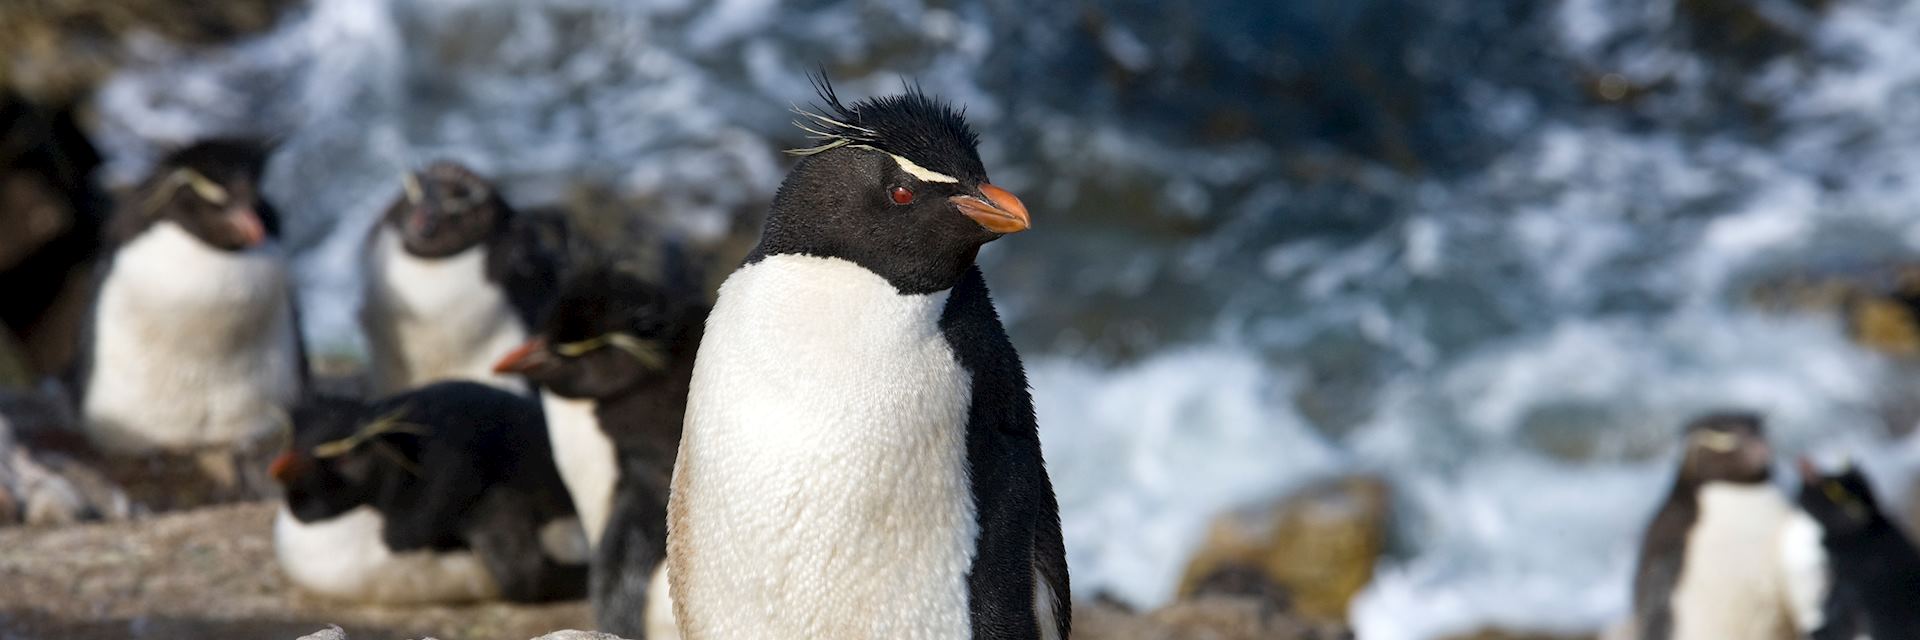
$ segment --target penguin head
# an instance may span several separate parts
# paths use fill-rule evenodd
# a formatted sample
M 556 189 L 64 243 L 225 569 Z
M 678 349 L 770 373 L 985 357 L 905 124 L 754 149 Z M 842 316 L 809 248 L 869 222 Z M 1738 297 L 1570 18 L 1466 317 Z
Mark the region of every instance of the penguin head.
M 478 245 L 505 227 L 510 210 L 489 182 L 464 166 L 450 161 L 440 161 L 419 172 L 411 172 L 402 176 L 402 192 L 386 213 L 384 221 L 398 233 L 407 252 L 422 258 L 441 258 L 453 255 Z
M 785 253 L 847 259 L 885 278 L 904 294 L 922 294 L 952 288 L 970 266 L 981 246 L 1004 235 L 1028 229 L 1031 221 L 1024 205 L 1016 196 L 990 183 L 977 151 L 978 138 L 959 111 L 911 86 L 902 94 L 843 104 L 823 76 L 815 79 L 823 106 L 813 111 L 798 110 L 798 125 L 819 142 L 817 146 L 790 152 L 802 157 L 777 191 L 760 244 L 748 260 Z
M 380 482 L 380 469 L 383 465 L 408 464 L 406 456 L 389 437 L 396 430 L 404 432 L 407 428 L 394 416 L 372 416 L 373 408 L 357 400 L 321 396 L 304 399 L 292 413 L 294 436 L 290 447 L 271 463 L 268 474 L 282 485 L 289 510 L 297 519 L 307 522 L 332 518 L 372 500 Z
M 1717 413 L 1698 418 L 1685 427 L 1686 447 L 1680 477 L 1692 484 L 1715 482 L 1754 484 L 1767 482 L 1770 474 L 1772 451 L 1763 431 L 1761 419 L 1756 415 L 1744 413 Z
M 122 244 L 157 223 L 173 223 L 209 246 L 225 251 L 245 251 L 277 236 L 279 222 L 273 209 L 264 199 L 259 187 L 267 151 L 263 146 L 247 141 L 221 139 L 202 141 L 165 156 L 151 176 L 143 181 L 110 226 L 110 237 Z
M 1866 528 L 1882 516 L 1871 486 L 1862 472 L 1850 463 L 1839 473 L 1823 473 L 1807 458 L 1803 457 L 1795 461 L 1801 480 L 1798 502 L 1802 509 L 1818 522 L 1828 535 L 1844 535 L 1854 533 Z
M 547 390 L 565 397 L 595 399 L 612 397 L 669 374 L 696 349 L 698 320 L 689 295 L 678 295 L 611 267 L 593 267 L 567 279 L 537 335 L 495 363 L 495 372 L 521 374 Z

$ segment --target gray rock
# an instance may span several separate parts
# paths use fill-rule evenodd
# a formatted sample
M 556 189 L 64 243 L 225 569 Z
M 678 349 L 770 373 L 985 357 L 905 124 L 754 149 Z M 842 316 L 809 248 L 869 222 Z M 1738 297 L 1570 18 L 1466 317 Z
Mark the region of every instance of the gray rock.
M 302 637 L 296 640 L 347 640 L 347 635 L 343 629 L 336 625 L 328 625 L 330 627 Z
M 564 630 L 548 634 L 533 640 L 625 640 L 617 636 L 607 633 L 573 630 Z

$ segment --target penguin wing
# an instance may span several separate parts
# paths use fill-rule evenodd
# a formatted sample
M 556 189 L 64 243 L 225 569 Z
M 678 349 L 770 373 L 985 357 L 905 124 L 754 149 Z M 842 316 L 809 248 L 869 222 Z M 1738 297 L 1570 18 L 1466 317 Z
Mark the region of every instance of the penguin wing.
M 1686 553 L 1686 537 L 1697 516 L 1697 506 L 1689 496 L 1683 498 L 1676 492 L 1655 516 L 1644 535 L 1633 585 L 1633 611 L 1637 640 L 1669 640 L 1673 622 L 1672 594 L 1677 587 Z
M 973 376 L 966 437 L 969 474 L 978 527 L 973 564 L 968 575 L 972 637 L 983 639 L 1016 638 L 1066 638 L 1071 625 L 1071 611 L 1060 604 L 1071 602 L 1056 503 L 1042 457 L 1032 399 L 1022 365 L 993 308 L 983 279 L 977 267 L 970 269 L 951 293 L 940 323 L 944 335 L 961 365 Z

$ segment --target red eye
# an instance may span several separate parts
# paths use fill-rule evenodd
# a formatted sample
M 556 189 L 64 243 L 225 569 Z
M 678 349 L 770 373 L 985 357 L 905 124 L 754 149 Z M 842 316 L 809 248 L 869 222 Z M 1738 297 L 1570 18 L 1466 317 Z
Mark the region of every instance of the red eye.
M 893 187 L 890 191 L 890 197 L 893 203 L 897 205 L 904 205 L 912 203 L 914 199 L 913 192 L 903 187 Z

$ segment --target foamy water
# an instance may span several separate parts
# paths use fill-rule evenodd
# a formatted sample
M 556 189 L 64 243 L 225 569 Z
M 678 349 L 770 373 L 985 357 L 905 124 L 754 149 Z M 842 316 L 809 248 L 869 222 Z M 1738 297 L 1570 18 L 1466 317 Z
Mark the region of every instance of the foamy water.
M 1676 428 L 1697 411 L 1737 406 L 1766 412 L 1781 450 L 1855 450 L 1895 501 L 1920 460 L 1920 441 L 1888 442 L 1879 410 L 1898 370 L 1850 343 L 1831 316 L 1762 314 L 1739 302 L 1752 280 L 1805 267 L 1856 267 L 1920 251 L 1920 5 L 1884 0 L 1844 3 L 1821 15 L 1789 2 L 1766 3 L 1773 20 L 1805 43 L 1799 54 L 1733 70 L 1677 38 L 1673 0 L 1568 0 L 1523 23 L 1477 22 L 1478 2 L 1434 2 L 1410 36 L 1384 39 L 1419 68 L 1400 78 L 1431 112 L 1404 125 L 1425 166 L 1405 171 L 1331 125 L 1327 141 L 1274 128 L 1344 114 L 1352 104 L 1276 92 L 1249 103 L 1232 87 L 1154 89 L 1153 77 L 1197 58 L 1250 78 L 1347 59 L 1294 41 L 1369 37 L 1387 2 L 1356 3 L 1350 12 L 1254 3 L 1193 24 L 1194 38 L 1154 8 L 1115 12 L 1096 29 L 1068 10 L 1017 12 L 1006 2 L 953 10 L 905 0 L 784 7 L 764 0 L 688 1 L 328 0 L 254 40 L 191 59 L 151 41 L 134 43 L 149 66 L 117 76 L 97 98 L 110 179 L 134 180 L 164 145 L 219 132 L 277 137 L 268 190 L 291 219 L 311 343 L 353 350 L 357 242 L 407 167 L 450 156 L 500 177 L 520 203 L 551 203 L 580 182 L 639 199 L 693 236 L 719 236 L 737 215 L 764 207 L 786 164 L 778 150 L 799 142 L 785 109 L 811 97 L 802 74 L 820 61 L 862 70 L 838 77 L 844 96 L 893 91 L 903 74 L 969 107 L 995 178 L 1033 204 L 1038 228 L 988 250 L 987 271 L 1029 362 L 1079 595 L 1107 591 L 1142 606 L 1163 603 L 1213 513 L 1336 473 L 1385 474 L 1397 490 L 1397 551 L 1352 610 L 1363 639 L 1416 640 L 1493 625 L 1548 631 L 1589 632 L 1625 614 L 1635 539 L 1667 483 Z M 1554 88 L 1589 71 L 1667 87 L 1632 105 L 1609 107 Z M 1210 96 L 1251 108 L 1246 137 L 1200 140 L 1191 130 Z M 1461 37 L 1497 38 L 1533 52 L 1507 64 L 1447 66 Z M 1732 115 L 1732 95 L 1774 107 L 1766 117 Z M 1132 94 L 1107 82 L 1130 73 Z

